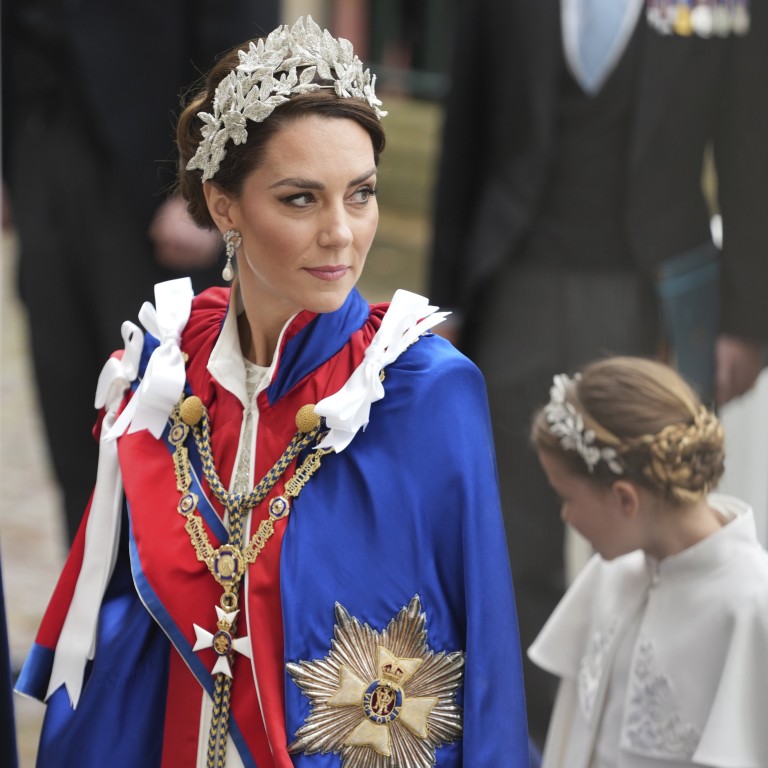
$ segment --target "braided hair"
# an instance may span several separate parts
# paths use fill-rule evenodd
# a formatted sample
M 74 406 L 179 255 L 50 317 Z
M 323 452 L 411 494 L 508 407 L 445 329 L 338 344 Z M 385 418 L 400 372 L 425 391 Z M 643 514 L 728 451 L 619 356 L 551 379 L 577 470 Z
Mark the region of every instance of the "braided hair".
M 556 453 L 571 470 L 608 486 L 620 478 L 630 479 L 676 505 L 688 504 L 703 497 L 717 486 L 724 469 L 724 436 L 722 427 L 715 414 L 703 406 L 692 388 L 670 367 L 652 360 L 630 357 L 614 357 L 594 362 L 585 368 L 579 377 L 569 380 L 566 389 L 566 398 L 583 420 L 583 429 L 593 432 L 591 439 L 596 447 L 614 449 L 617 465 L 601 460 L 590 468 L 578 452 L 570 449 L 554 431 L 543 408 L 535 415 L 531 435 L 535 448 Z

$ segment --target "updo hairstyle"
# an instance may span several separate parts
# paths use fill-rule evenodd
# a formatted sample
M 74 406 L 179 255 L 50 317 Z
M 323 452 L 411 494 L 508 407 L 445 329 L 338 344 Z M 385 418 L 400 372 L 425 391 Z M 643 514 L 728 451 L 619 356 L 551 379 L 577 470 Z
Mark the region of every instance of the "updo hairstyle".
M 324 88 L 307 93 L 290 95 L 289 100 L 280 105 L 262 122 L 247 121 L 248 140 L 239 146 L 228 141 L 226 154 L 211 182 L 236 199 L 240 196 L 245 178 L 262 163 L 267 143 L 283 126 L 309 115 L 318 115 L 334 118 L 350 119 L 358 123 L 370 136 L 376 165 L 385 145 L 385 135 L 379 118 L 371 106 L 363 99 L 338 97 L 332 88 Z M 177 142 L 179 150 L 178 191 L 186 201 L 190 215 L 199 226 L 214 229 L 215 225 L 208 211 L 201 181 L 203 171 L 197 170 L 188 171 L 186 167 L 201 142 L 203 123 L 198 116 L 199 111 L 213 113 L 213 101 L 218 83 L 240 64 L 238 51 L 248 48 L 249 40 L 222 56 L 187 99 L 177 125 Z M 329 86 L 334 82 L 316 78 L 313 82 Z
M 603 459 L 598 461 L 591 471 L 577 450 L 566 449 L 552 432 L 544 409 L 539 410 L 533 420 L 531 436 L 535 448 L 557 455 L 574 472 L 608 486 L 622 478 L 631 480 L 676 505 L 688 504 L 703 497 L 717 486 L 724 469 L 724 436 L 722 427 L 715 414 L 705 408 L 689 385 L 669 366 L 647 359 L 628 357 L 614 357 L 589 364 L 579 377 L 569 380 L 566 390 L 566 399 L 584 419 L 584 430 L 594 430 L 594 446 L 615 449 L 623 474 L 616 474 Z

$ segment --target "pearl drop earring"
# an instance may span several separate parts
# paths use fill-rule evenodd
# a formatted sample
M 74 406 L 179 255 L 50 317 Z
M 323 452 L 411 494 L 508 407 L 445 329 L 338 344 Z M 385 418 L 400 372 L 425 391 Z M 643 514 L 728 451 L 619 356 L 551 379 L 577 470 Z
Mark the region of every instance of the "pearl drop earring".
M 224 238 L 227 261 L 223 269 L 222 274 L 223 279 L 228 282 L 234 278 L 235 272 L 233 261 L 237 251 L 243 241 L 241 235 L 237 230 L 231 229 L 224 234 Z

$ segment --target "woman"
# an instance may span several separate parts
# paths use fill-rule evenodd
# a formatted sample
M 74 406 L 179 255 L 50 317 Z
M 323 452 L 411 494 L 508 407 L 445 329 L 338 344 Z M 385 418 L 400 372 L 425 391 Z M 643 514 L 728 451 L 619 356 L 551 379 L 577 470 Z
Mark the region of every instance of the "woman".
M 220 230 L 227 246 L 226 280 L 236 275 L 232 290 L 210 289 L 193 300 L 184 280 L 156 286 L 156 308 L 146 304 L 139 315 L 150 334 L 125 323 L 126 352 L 105 367 L 96 400 L 104 406 L 99 473 L 93 502 L 18 688 L 48 700 L 41 765 L 110 765 L 345 766 L 524 766 L 527 752 L 516 621 L 502 528 L 484 388 L 478 371 L 449 345 L 426 331 L 443 318 L 419 296 L 399 291 L 390 305 L 368 306 L 354 288 L 377 226 L 376 168 L 384 140 L 373 80 L 346 43 L 319 29 L 310 18 L 221 58 L 179 120 L 180 188 L 197 223 Z M 127 518 L 115 546 L 123 484 Z

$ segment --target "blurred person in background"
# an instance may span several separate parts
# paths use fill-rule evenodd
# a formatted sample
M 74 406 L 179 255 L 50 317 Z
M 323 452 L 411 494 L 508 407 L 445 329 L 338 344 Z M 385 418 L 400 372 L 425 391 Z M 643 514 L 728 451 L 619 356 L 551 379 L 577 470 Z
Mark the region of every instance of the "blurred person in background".
M 18 288 L 27 310 L 35 377 L 54 473 L 61 488 L 68 539 L 73 538 L 90 493 L 98 449 L 88 427 L 94 420 L 93 389 L 105 357 L 118 346 L 121 321 L 134 315 L 155 282 L 182 274 L 191 274 L 198 290 L 219 281 L 220 240 L 191 223 L 181 200 L 167 193 L 175 174 L 173 127 L 182 88 L 236 41 L 275 27 L 278 21 L 279 0 L 233 0 L 223 3 L 212 0 L 138 0 L 127 5 L 81 0 L 4 0 L 2 7 L 3 176 L 4 226 L 15 228 L 19 241 Z
M 608 353 L 654 355 L 665 348 L 705 401 L 724 403 L 750 389 L 763 365 L 762 345 L 768 336 L 768 232 L 764 212 L 768 197 L 768 10 L 765 3 L 619 0 L 479 0 L 461 6 L 436 192 L 429 296 L 441 306 L 454 308 L 457 321 L 447 334 L 481 367 L 488 384 L 507 534 L 516 589 L 522 644 L 527 647 L 553 610 L 564 589 L 564 532 L 557 506 L 527 441 L 530 414 L 553 375 Z M 554 696 L 554 680 L 526 661 L 526 690 L 532 734 L 542 743 Z M 711 148 L 717 177 L 717 206 L 723 221 L 723 251 L 718 254 L 710 234 L 710 210 L 701 183 L 705 155 Z

